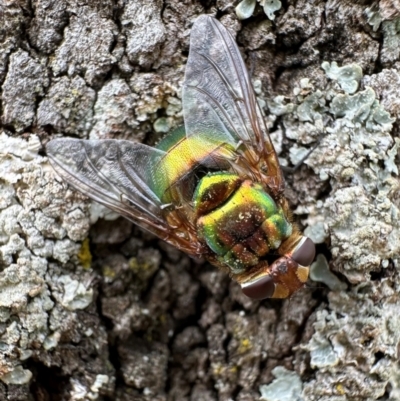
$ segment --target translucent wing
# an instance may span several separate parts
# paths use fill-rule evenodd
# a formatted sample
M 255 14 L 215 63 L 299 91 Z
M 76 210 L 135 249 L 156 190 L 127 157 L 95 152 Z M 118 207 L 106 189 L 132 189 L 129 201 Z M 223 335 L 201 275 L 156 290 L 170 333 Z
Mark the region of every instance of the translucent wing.
M 216 142 L 225 143 L 236 149 L 237 158 L 232 167 L 242 174 L 247 174 L 254 180 L 265 183 L 275 195 L 280 195 L 283 190 L 283 179 L 275 151 L 269 136 L 243 60 L 234 39 L 224 26 L 212 17 L 203 15 L 196 20 L 192 28 L 190 46 L 190 52 L 186 70 L 183 92 L 183 107 L 186 132 L 188 136 L 211 136 Z
M 155 192 L 159 177 L 163 176 L 159 170 L 156 175 L 153 166 L 158 165 L 165 152 L 145 145 L 123 140 L 79 140 L 66 138 L 53 140 L 48 143 L 46 148 L 47 154 L 54 168 L 61 177 L 78 190 L 100 203 L 106 206 L 175 246 L 190 254 L 199 254 L 199 246 L 192 225 L 176 211 L 164 206 Z

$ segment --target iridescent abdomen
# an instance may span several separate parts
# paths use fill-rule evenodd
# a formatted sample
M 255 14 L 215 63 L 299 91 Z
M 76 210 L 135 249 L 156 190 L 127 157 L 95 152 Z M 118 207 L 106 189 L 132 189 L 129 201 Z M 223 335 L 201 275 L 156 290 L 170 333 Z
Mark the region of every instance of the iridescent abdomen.
M 228 266 L 233 274 L 239 274 L 258 264 L 272 250 L 277 250 L 283 241 L 292 234 L 292 226 L 285 217 L 283 212 L 260 184 L 247 180 L 242 180 L 236 175 L 230 173 L 220 172 L 208 174 L 200 181 L 194 195 L 195 210 L 197 217 L 196 225 L 199 235 L 216 255 L 219 262 Z

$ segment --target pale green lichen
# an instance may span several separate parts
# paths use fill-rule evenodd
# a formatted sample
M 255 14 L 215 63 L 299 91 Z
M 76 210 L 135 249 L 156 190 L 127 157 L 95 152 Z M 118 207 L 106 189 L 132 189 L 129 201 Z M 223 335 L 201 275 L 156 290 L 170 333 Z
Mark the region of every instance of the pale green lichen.
M 347 285 L 339 280 L 338 277 L 333 274 L 329 268 L 328 262 L 325 256 L 319 253 L 316 258 L 316 259 L 312 264 L 310 268 L 310 279 L 316 282 L 321 282 L 328 286 L 332 291 L 336 291 L 345 290 L 347 287 Z
M 372 27 L 375 33 L 380 27 L 383 34 L 383 41 L 380 58 L 383 65 L 390 65 L 398 61 L 400 53 L 400 17 L 392 18 L 387 15 L 386 17 L 381 14 L 381 10 L 378 10 L 376 7 L 366 8 L 367 21 Z
M 246 19 L 250 17 L 254 12 L 256 4 L 256 0 L 242 0 L 235 9 L 237 17 L 240 19 Z M 258 0 L 260 4 L 263 8 L 265 13 L 270 20 L 276 19 L 274 13 L 279 10 L 280 10 L 282 5 L 281 1 L 277 0 Z
M 333 346 L 325 336 L 318 332 L 316 332 L 310 341 L 307 345 L 306 349 L 310 352 L 311 359 L 310 364 L 313 369 L 319 368 L 320 369 L 324 369 L 330 367 L 336 367 L 339 363 L 339 356 L 335 352 Z
M 167 118 L 163 117 L 159 118 L 154 122 L 153 127 L 156 133 L 165 133 L 169 132 L 171 127 L 170 126 L 168 121 Z
M 29 370 L 25 369 L 20 365 L 18 365 L 12 371 L 1 376 L 0 375 L 0 380 L 9 385 L 13 384 L 16 385 L 21 385 L 29 383 L 32 377 L 32 373 Z
M 381 106 L 376 98 L 376 94 L 372 88 L 367 87 L 364 91 L 359 92 L 353 95 L 343 94 L 339 94 L 334 97 L 331 102 L 330 111 L 335 118 L 343 118 L 342 122 L 351 127 L 355 127 L 356 124 L 364 124 L 368 131 L 387 131 L 391 129 L 392 125 L 395 120 L 391 118 L 389 113 Z
M 379 10 L 375 10 L 371 7 L 366 9 L 365 12 L 367 16 L 367 23 L 373 27 L 373 31 L 376 32 L 379 28 L 380 25 L 382 21 L 382 18 L 379 12 Z
M 282 5 L 281 1 L 277 0 L 260 0 L 261 7 L 262 5 L 265 13 L 270 20 L 274 20 L 276 18 L 275 17 L 274 13 L 279 10 L 280 10 Z
M 301 380 L 299 376 L 296 372 L 287 370 L 287 369 L 281 366 L 277 366 L 272 370 L 272 374 L 277 378 L 269 385 L 261 385 L 260 388 L 261 395 L 260 400 L 267 401 L 299 401 L 303 399 L 301 395 L 302 391 L 302 384 Z
M 327 77 L 333 80 L 337 80 L 342 89 L 349 94 L 353 94 L 358 89 L 362 76 L 363 76 L 361 67 L 356 64 L 351 64 L 339 67 L 336 62 L 329 63 L 327 62 L 323 62 L 322 67 L 326 73 Z
M 235 9 L 237 17 L 242 20 L 251 17 L 255 9 L 256 4 L 256 0 L 244 0 L 239 3 Z
M 312 239 L 315 244 L 320 244 L 324 243 L 327 236 L 327 234 L 325 226 L 324 221 L 322 221 L 322 217 L 318 218 L 320 219 L 315 219 L 313 223 L 308 226 L 304 231 L 304 235 Z M 316 206 L 318 209 L 322 207 L 322 201 L 319 206 L 320 207 Z

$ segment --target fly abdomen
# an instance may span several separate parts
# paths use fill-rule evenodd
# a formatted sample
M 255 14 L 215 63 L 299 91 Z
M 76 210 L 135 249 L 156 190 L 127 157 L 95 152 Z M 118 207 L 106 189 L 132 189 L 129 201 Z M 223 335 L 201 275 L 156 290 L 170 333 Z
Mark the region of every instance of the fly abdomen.
M 218 188 L 224 188 L 223 182 L 230 182 L 241 179 L 230 173 L 219 172 L 207 175 L 201 180 L 195 193 L 194 205 L 197 216 L 196 224 L 199 235 L 217 257 L 220 262 L 228 266 L 233 274 L 239 274 L 258 264 L 262 258 L 272 250 L 278 249 L 281 244 L 292 232 L 292 226 L 270 195 L 266 192 L 260 184 L 245 179 L 234 191 L 225 191 L 225 198 L 216 194 Z M 210 198 L 204 194 L 214 194 L 216 201 L 214 207 L 210 207 Z M 207 200 L 207 208 L 203 203 Z

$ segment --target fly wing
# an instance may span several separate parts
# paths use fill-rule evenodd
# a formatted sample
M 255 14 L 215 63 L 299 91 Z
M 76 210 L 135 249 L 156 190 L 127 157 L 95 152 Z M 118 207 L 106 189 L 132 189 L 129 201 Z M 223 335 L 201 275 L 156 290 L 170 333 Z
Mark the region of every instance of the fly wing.
M 254 180 L 265 183 L 270 189 L 272 193 L 278 195 L 282 193 L 284 184 L 282 175 L 274 148 L 266 128 L 247 70 L 235 41 L 226 28 L 215 19 L 209 16 L 203 15 L 196 20 L 192 28 L 189 57 L 186 68 L 185 80 L 183 88 L 183 107 L 186 132 L 188 136 L 212 137 L 214 143 L 225 143 L 227 147 L 235 150 L 236 158 L 231 167 L 240 173 L 248 175 Z
M 191 225 L 178 217 L 161 202 L 155 191 L 158 184 L 158 177 L 162 176 L 159 171 L 156 175 L 153 167 L 164 156 L 166 152 L 141 144 L 123 140 L 81 140 L 65 138 L 51 141 L 47 144 L 46 151 L 52 165 L 58 174 L 72 186 L 96 201 L 106 206 L 156 235 L 162 239 L 190 254 L 198 254 L 197 241 Z

